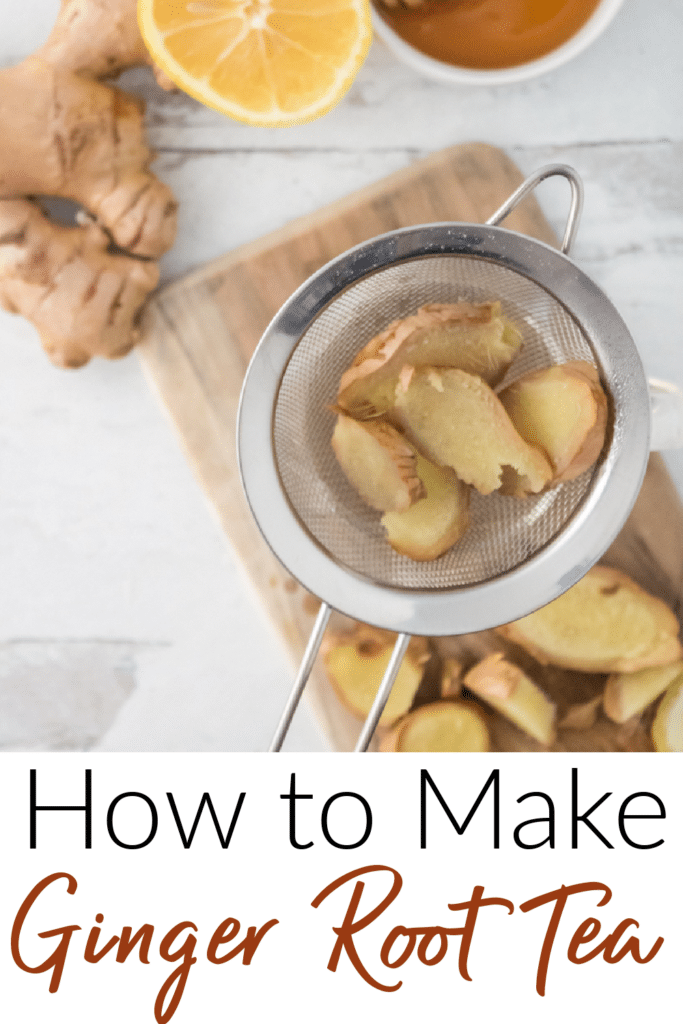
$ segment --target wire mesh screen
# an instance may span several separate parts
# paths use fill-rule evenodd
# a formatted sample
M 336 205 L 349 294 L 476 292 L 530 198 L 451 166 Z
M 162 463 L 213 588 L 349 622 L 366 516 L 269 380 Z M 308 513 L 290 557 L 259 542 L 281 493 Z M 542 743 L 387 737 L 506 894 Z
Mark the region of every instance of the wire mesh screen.
M 483 583 L 523 563 L 559 534 L 588 492 L 593 472 L 527 499 L 472 493 L 469 531 L 451 550 L 433 562 L 418 562 L 392 551 L 377 513 L 366 505 L 342 474 L 330 444 L 336 416 L 329 408 L 335 401 L 341 376 L 363 346 L 393 320 L 409 316 L 426 303 L 501 301 L 503 311 L 520 328 L 524 343 L 500 387 L 533 370 L 579 358 L 597 365 L 592 349 L 576 322 L 553 296 L 532 281 L 511 269 L 481 258 L 447 254 L 392 265 L 355 284 L 332 302 L 308 329 L 294 351 L 282 378 L 274 415 L 274 449 L 283 488 L 300 521 L 331 558 L 353 572 L 376 583 L 403 589 L 446 589 Z

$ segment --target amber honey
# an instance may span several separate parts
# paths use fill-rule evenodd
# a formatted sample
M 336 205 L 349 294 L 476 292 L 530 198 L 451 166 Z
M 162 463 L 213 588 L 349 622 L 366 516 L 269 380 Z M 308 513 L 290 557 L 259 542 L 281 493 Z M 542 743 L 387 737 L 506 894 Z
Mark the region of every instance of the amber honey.
M 443 62 L 474 69 L 506 68 L 532 61 L 553 51 L 573 36 L 587 22 L 601 0 L 427 0 L 415 9 L 379 7 L 382 17 L 403 40 L 424 53 Z

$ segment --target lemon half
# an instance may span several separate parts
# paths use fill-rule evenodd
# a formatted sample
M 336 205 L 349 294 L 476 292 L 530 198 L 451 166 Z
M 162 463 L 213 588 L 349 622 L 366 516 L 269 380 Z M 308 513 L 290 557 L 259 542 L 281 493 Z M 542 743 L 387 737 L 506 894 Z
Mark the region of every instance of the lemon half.
M 363 63 L 372 38 L 369 0 L 139 0 L 138 17 L 143 38 L 156 64 L 181 89 L 203 103 L 246 124 L 270 127 L 290 126 L 310 121 L 324 114 L 343 97 Z

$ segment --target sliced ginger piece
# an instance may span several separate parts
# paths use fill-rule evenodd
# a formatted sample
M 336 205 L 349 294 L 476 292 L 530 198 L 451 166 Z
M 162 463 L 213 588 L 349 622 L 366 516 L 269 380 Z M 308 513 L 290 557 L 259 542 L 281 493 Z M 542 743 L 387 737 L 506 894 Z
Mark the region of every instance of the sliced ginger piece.
M 542 664 L 550 664 L 586 672 L 633 672 L 645 667 L 668 664 L 681 658 L 683 652 L 678 637 L 679 624 L 674 614 L 666 604 L 645 591 L 625 574 L 615 569 L 599 566 L 592 569 L 576 584 L 556 600 L 528 616 L 499 628 L 498 632 L 530 653 Z
M 597 723 L 600 709 L 602 702 L 602 694 L 598 694 L 597 696 L 583 702 L 571 705 L 566 711 L 559 724 L 559 729 L 569 729 L 581 731 L 593 728 Z
M 396 402 L 391 417 L 421 453 L 437 464 L 451 467 L 462 481 L 471 484 L 483 494 L 488 494 L 506 484 L 505 491 L 520 496 L 540 491 L 552 476 L 551 466 L 539 450 L 526 443 L 516 431 L 498 398 L 482 379 L 458 369 L 421 368 L 401 379 L 396 390 Z
M 589 362 L 575 361 L 539 370 L 521 378 L 500 393 L 499 397 L 517 431 L 524 440 L 540 449 L 552 465 L 554 483 L 574 479 L 595 463 L 604 445 L 607 416 L 607 399 L 600 385 L 596 369 Z
M 603 697 L 603 704 L 606 715 L 616 723 L 623 723 L 640 714 L 673 683 L 676 678 L 683 675 L 683 662 L 677 661 L 668 665 L 651 667 L 628 673 L 624 672 L 614 673 L 608 678 Z
M 419 499 L 408 510 L 386 512 L 380 521 L 387 531 L 387 538 L 391 547 L 399 553 L 417 561 L 426 561 L 436 559 L 452 547 L 465 534 L 469 521 L 469 489 L 450 468 L 437 466 L 417 454 L 417 473 L 425 491 L 425 496 Z
M 658 707 L 652 726 L 651 735 L 656 752 L 683 752 L 683 675 L 679 674 L 669 687 Z
M 463 669 L 463 665 L 458 659 L 451 657 L 445 657 L 441 669 L 440 682 L 439 686 L 441 698 L 445 699 L 450 698 L 458 697 L 462 691 Z
M 539 686 L 514 664 L 506 660 L 502 654 L 494 653 L 482 661 L 467 673 L 462 684 L 541 744 L 549 747 L 555 737 L 556 706 Z
M 382 741 L 380 748 L 383 752 L 487 752 L 490 748 L 490 740 L 485 720 L 481 711 L 470 704 L 458 701 L 437 701 L 420 707 L 408 715 L 393 728 Z
M 353 632 L 344 636 L 330 634 L 325 638 L 322 648 L 322 656 L 329 680 L 342 703 L 357 717 L 366 718 L 390 660 L 395 641 L 395 634 L 359 623 Z M 420 637 L 412 637 L 387 702 L 379 722 L 380 726 L 389 726 L 409 710 L 421 681 L 431 654 L 427 639 Z
M 388 411 L 393 404 L 397 381 L 403 365 L 456 367 L 479 376 L 492 385 L 500 381 L 522 342 L 521 334 L 511 321 L 501 314 L 500 302 L 476 304 L 461 302 L 456 304 L 432 304 L 423 306 L 413 315 L 392 323 L 365 346 L 342 377 L 337 402 L 340 408 L 359 418 L 371 418 Z
M 367 504 L 378 511 L 402 513 L 427 492 L 418 475 L 416 455 L 414 450 L 391 425 L 382 421 L 358 422 L 345 415 L 338 415 L 332 439 L 332 445 L 337 459 L 346 477 Z

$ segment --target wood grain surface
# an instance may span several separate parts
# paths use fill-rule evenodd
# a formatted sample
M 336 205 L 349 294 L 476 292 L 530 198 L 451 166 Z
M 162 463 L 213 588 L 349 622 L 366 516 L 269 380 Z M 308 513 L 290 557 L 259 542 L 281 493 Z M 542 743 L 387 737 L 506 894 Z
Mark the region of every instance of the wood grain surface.
M 447 149 L 257 241 L 238 248 L 159 292 L 148 308 L 139 352 L 146 374 L 175 425 L 187 457 L 259 600 L 291 655 L 292 668 L 298 663 L 317 605 L 279 566 L 256 528 L 243 497 L 236 460 L 235 422 L 241 384 L 249 359 L 265 327 L 289 295 L 315 270 L 342 251 L 375 235 L 403 226 L 446 220 L 483 222 L 521 182 L 520 172 L 502 151 L 483 144 L 468 144 Z M 683 510 L 661 460 L 653 458 L 637 505 L 628 524 L 605 558 L 679 609 L 683 576 Z M 360 726 L 336 701 L 321 670 L 315 671 L 306 694 L 336 749 L 350 749 Z M 560 734 L 558 749 L 649 749 L 648 736 L 617 729 L 604 720 L 588 731 L 566 730 Z M 557 243 L 534 198 L 529 198 L 507 219 L 506 226 L 552 244 Z M 562 708 L 594 692 L 602 680 L 557 672 L 546 681 Z M 443 640 L 441 648 L 471 659 L 480 651 L 505 646 L 490 634 Z M 533 749 L 533 744 L 515 728 L 499 723 L 493 734 L 497 749 Z

